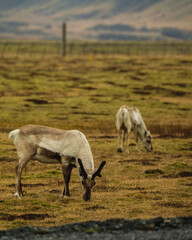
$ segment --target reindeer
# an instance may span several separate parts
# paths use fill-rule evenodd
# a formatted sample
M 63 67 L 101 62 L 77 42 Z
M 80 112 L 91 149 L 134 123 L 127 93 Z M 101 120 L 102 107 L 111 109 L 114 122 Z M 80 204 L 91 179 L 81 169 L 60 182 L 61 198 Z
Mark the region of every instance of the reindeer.
M 129 140 L 130 132 L 133 131 L 136 143 L 136 148 L 139 152 L 140 150 L 138 144 L 138 139 L 140 139 L 143 145 L 148 152 L 154 151 L 153 150 L 150 132 L 148 131 L 144 122 L 141 115 L 140 111 L 136 108 L 132 108 L 125 106 L 121 106 L 118 111 L 116 115 L 116 125 L 118 132 L 118 145 L 117 152 L 122 152 L 123 150 L 123 145 L 125 141 L 126 138 L 127 140 L 126 152 L 129 152 L 128 148 L 129 144 Z M 123 131 L 123 135 L 122 137 L 122 133 Z
M 12 138 L 16 147 L 19 160 L 19 162 L 16 168 L 16 177 L 15 192 L 14 196 L 21 198 L 23 194 L 21 183 L 21 176 L 23 169 L 29 161 L 30 159 L 37 160 L 43 163 L 60 163 L 62 167 L 62 171 L 64 179 L 64 189 L 61 195 L 61 197 L 65 198 L 70 196 L 69 185 L 71 174 L 72 168 L 76 166 L 78 170 L 79 178 L 82 186 L 83 194 L 83 199 L 88 202 L 91 198 L 91 190 L 95 184 L 95 179 L 97 176 L 101 177 L 100 173 L 106 162 L 104 161 L 101 163 L 97 171 L 94 171 L 94 162 L 90 146 L 84 134 L 77 130 L 67 130 L 69 131 L 44 126 L 32 125 L 27 125 L 14 130 L 9 133 L 9 138 Z

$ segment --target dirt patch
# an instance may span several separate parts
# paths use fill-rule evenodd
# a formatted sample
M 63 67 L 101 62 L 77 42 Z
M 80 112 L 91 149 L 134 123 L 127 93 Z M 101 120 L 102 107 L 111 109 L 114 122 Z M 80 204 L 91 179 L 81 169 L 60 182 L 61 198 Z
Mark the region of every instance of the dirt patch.
M 155 164 L 150 161 L 146 160 L 142 160 L 141 162 L 143 166 L 155 166 L 157 164 Z
M 164 95 L 165 94 L 173 96 L 177 96 L 181 97 L 186 95 L 187 93 L 188 92 L 174 90 L 160 87 L 156 87 L 151 85 L 147 85 L 145 86 L 144 86 L 143 90 L 146 91 L 155 91 Z
M 175 85 L 180 87 L 185 88 L 187 85 L 184 83 L 176 83 Z
M 43 186 L 47 186 L 48 184 L 37 183 L 35 184 L 22 184 L 23 187 L 34 187 Z M 9 184 L 8 187 L 15 187 L 15 184 Z
M 1 91 L 0 92 L 0 97 L 1 97 L 5 96 L 5 92 Z
M 190 111 L 192 109 L 188 108 L 179 108 L 179 110 L 186 111 Z
M 125 88 L 129 85 L 125 84 L 118 84 L 117 86 L 120 87 Z
M 187 207 L 187 206 L 179 202 L 167 202 L 163 203 L 159 203 L 159 205 L 165 207 L 180 208 Z
M 108 81 L 106 81 L 104 82 L 110 85 L 116 86 L 116 83 L 114 82 Z
M 149 95 L 152 93 L 143 89 L 135 88 L 134 87 L 135 91 L 134 89 L 133 93 L 141 95 Z
M 131 78 L 132 80 L 141 82 L 144 81 L 142 78 L 134 76 L 131 76 Z
M 187 84 L 183 83 L 173 83 L 175 84 L 171 83 L 164 83 L 161 85 L 168 86 L 177 86 L 183 88 L 184 88 L 188 85 Z
M 132 159 L 130 160 L 120 160 L 119 163 L 136 163 L 137 165 L 150 166 L 155 166 L 156 164 L 154 162 L 158 161 L 154 159 L 155 160 L 142 160 Z
M 68 120 L 68 117 L 52 117 L 52 119 L 61 120 Z
M 187 186 L 192 186 L 192 183 L 184 183 L 180 185 Z
M 1 161 L 10 162 L 14 162 L 18 160 L 16 158 L 4 157 L 0 157 L 0 163 Z
M 129 85 L 127 84 L 121 84 L 114 82 L 109 81 L 105 81 L 105 83 L 106 83 L 113 86 L 123 87 L 127 87 Z
M 161 157 L 159 156 L 155 156 L 153 160 L 150 160 L 154 162 L 155 161 L 160 161 L 161 159 Z
M 184 151 L 192 151 L 192 146 L 188 148 L 182 148 L 179 150 Z
M 146 188 L 140 187 L 130 187 L 132 188 L 127 188 L 127 190 L 133 191 L 137 190 L 141 191 L 145 189 Z
M 128 98 L 131 96 L 128 94 L 123 95 L 121 94 L 115 94 L 111 97 L 116 100 L 118 99 L 122 99 L 126 98 L 127 101 L 132 102 L 136 102 L 133 100 Z
M 167 134 L 160 134 L 162 135 L 158 135 L 157 138 L 164 139 L 178 138 L 184 138 L 186 137 L 177 135 Z
M 117 72 L 121 73 L 125 73 L 131 71 L 129 69 L 125 68 L 120 68 L 120 70 L 119 68 Z
M 167 139 L 175 137 L 174 136 L 170 134 L 160 134 L 162 135 L 158 135 L 157 138 L 166 138 Z
M 26 99 L 26 101 L 31 102 L 38 105 L 41 104 L 48 104 L 50 103 L 46 100 L 36 99 Z
M 74 111 L 70 113 L 75 114 L 89 115 L 101 115 L 106 116 L 109 114 L 101 113 L 92 113 L 84 112 Z
M 169 178 L 181 178 L 179 177 L 183 178 L 188 177 L 192 177 L 192 172 L 188 171 L 182 171 L 182 172 L 175 174 L 171 174 L 165 175 L 162 177 Z
M 83 209 L 85 210 L 95 210 L 102 209 L 106 209 L 106 208 L 101 206 L 96 205 L 94 206 L 89 207 Z
M 67 80 L 74 81 L 80 81 L 84 80 L 84 78 L 76 77 L 73 76 L 73 77 L 68 76 L 67 79 Z
M 58 190 L 52 190 L 48 192 L 55 194 L 57 194 L 61 192 Z
M 103 71 L 108 71 L 106 72 L 111 71 L 115 71 L 119 70 L 119 67 L 117 66 L 111 66 L 109 67 L 105 67 L 100 70 Z
M 99 94 L 96 94 L 92 95 L 92 97 L 107 97 L 105 95 Z
M 94 98 L 90 98 L 90 99 L 93 103 L 97 103 L 102 104 L 102 103 L 107 104 L 109 103 L 109 101 L 105 101 Z
M 136 144 L 134 143 L 130 143 L 129 146 L 136 146 Z
M 19 215 L 14 215 L 16 214 L 12 215 L 10 214 L 6 215 L 2 213 L 1 212 L 2 216 L 3 214 L 4 216 L 0 218 L 2 220 L 9 221 L 13 221 L 18 219 L 29 220 L 44 220 L 46 218 L 50 217 L 47 213 L 43 214 L 36 214 L 32 213 Z
M 144 172 L 146 174 L 163 174 L 164 172 L 160 169 L 149 169 Z
M 181 60 L 180 63 L 183 64 L 192 64 L 192 61 L 190 60 Z
M 147 76 L 147 73 L 139 71 L 135 73 L 138 75 L 141 76 Z
M 184 172 L 181 172 L 176 176 L 181 177 L 192 177 L 192 172 L 186 171 L 182 171 Z
M 165 102 L 162 103 L 165 105 L 178 105 L 178 103 Z
M 119 186 L 117 187 L 113 186 L 101 185 L 100 186 L 96 186 L 94 187 L 94 191 L 99 191 L 110 192 L 114 192 L 122 190 L 127 190 L 127 188 Z
M 86 86 L 88 87 L 80 87 L 81 89 L 88 90 L 94 90 L 98 89 L 90 86 Z
M 41 72 L 35 71 L 36 72 L 33 71 L 29 73 L 29 76 L 32 77 L 37 76 L 41 76 L 49 78 L 51 76 L 49 74 Z
M 103 186 L 102 185 L 94 187 L 94 191 L 98 191 L 101 190 L 105 192 L 115 192 L 123 190 L 123 191 L 127 190 L 132 191 L 142 191 L 146 188 L 140 187 L 126 187 L 118 186 L 120 187 L 110 186 Z
M 180 154 L 178 155 L 173 156 L 176 158 L 180 158 L 184 156 Z
M 115 136 L 107 135 L 104 135 L 100 136 L 92 136 L 89 138 L 100 139 L 113 139 L 117 137 Z

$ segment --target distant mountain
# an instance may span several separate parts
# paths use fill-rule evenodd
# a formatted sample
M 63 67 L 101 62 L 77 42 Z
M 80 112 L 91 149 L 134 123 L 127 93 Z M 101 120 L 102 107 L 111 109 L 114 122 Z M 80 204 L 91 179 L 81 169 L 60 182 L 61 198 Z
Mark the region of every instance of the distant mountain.
M 60 39 L 62 22 L 67 22 L 67 38 L 70 39 L 121 40 L 192 40 L 192 0 L 104 0 L 26 0 L 0 0 L 0 39 L 5 38 L 22 38 L 45 39 Z

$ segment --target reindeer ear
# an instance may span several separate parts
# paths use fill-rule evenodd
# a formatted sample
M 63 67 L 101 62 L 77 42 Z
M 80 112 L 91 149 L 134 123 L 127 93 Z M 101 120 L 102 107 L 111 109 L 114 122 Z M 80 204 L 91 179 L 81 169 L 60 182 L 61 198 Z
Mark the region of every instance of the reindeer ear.
M 106 163 L 106 161 L 105 161 L 101 162 L 101 163 L 97 171 L 92 175 L 92 179 L 93 179 L 97 176 L 102 177 L 100 173 L 102 169 Z
M 151 138 L 151 134 L 150 136 L 149 134 L 147 138 L 150 140 L 151 140 L 152 136 Z
M 82 162 L 80 158 L 78 158 L 78 162 L 80 167 L 81 173 L 80 175 L 86 178 L 87 180 L 87 174 L 85 170 Z
M 150 131 L 148 129 L 147 134 L 147 138 L 150 139 L 152 138 Z

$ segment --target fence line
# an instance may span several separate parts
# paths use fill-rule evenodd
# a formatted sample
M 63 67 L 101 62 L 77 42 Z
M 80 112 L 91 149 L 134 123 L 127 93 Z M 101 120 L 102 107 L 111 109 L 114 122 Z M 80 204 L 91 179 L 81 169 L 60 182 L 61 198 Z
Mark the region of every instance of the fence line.
M 130 56 L 135 55 L 158 55 L 162 56 L 169 55 L 192 55 L 192 42 L 68 42 L 66 46 L 66 54 L 69 56 L 79 56 L 91 53 L 95 55 L 126 55 Z M 31 56 L 35 55 L 39 55 L 43 57 L 47 55 L 58 56 L 62 56 L 62 43 L 58 41 L 53 42 L 47 41 L 27 41 L 19 40 L 21 41 L 0 40 L 0 58 L 4 58 L 9 56 L 13 56 L 16 58 L 21 55 Z

